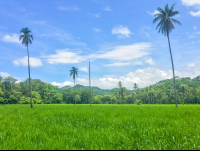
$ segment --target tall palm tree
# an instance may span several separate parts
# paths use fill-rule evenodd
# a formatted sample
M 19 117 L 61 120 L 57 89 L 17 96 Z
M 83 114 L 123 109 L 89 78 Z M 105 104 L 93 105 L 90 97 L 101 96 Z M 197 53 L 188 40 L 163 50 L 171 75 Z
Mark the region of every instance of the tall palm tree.
M 32 99 L 32 90 L 31 86 L 30 71 L 30 67 L 29 56 L 28 45 L 31 44 L 32 44 L 33 39 L 33 35 L 30 35 L 31 32 L 32 31 L 27 28 L 22 28 L 20 32 L 21 33 L 23 34 L 21 36 L 20 34 L 19 40 L 23 39 L 22 40 L 22 45 L 25 45 L 27 48 L 28 60 L 28 64 L 29 78 L 29 82 L 30 92 L 31 104 L 31 108 L 33 108 Z
M 70 71 L 70 77 L 73 76 L 74 82 L 74 87 L 75 85 L 75 76 L 79 77 L 78 76 L 78 68 L 72 67 L 72 69 Z M 76 89 L 75 92 L 75 96 L 74 99 L 76 96 Z M 74 105 L 76 104 L 76 98 L 75 100 L 75 104 Z
M 134 83 L 134 88 L 133 86 L 134 90 L 136 90 L 138 89 L 138 84 L 136 83 Z
M 169 4 L 165 5 L 165 9 L 163 10 L 162 8 L 158 7 L 157 10 L 159 12 L 154 15 L 155 17 L 153 21 L 154 24 L 155 22 L 159 21 L 158 26 L 157 24 L 156 31 L 159 28 L 158 32 L 164 34 L 164 36 L 167 36 L 168 38 L 169 49 L 171 58 L 172 66 L 173 75 L 174 83 L 174 90 L 175 94 L 176 108 L 177 106 L 177 102 L 176 87 L 175 78 L 174 67 L 172 55 L 170 43 L 169 36 L 170 32 L 174 29 L 176 28 L 174 27 L 173 23 L 178 23 L 176 24 L 182 25 L 178 20 L 171 18 L 174 16 L 180 14 L 178 11 L 174 11 L 174 5 L 176 4 L 173 4 L 169 9 L 168 5 Z

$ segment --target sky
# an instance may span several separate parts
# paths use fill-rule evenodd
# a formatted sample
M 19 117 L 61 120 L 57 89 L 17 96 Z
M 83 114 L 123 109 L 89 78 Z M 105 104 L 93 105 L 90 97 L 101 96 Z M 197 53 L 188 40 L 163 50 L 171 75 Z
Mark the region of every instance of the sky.
M 79 0 L 50 0 L 46 1 L 34 0 L 29 1 L 21 0 L 0 0 L 0 76 L 4 77 L 11 76 L 15 78 L 20 82 L 28 79 L 28 68 L 27 49 L 19 39 L 21 29 L 26 27 L 30 29 L 34 39 L 28 49 L 30 54 L 31 76 L 32 79 L 38 79 L 56 86 L 62 87 L 68 85 L 73 86 L 73 79 L 70 75 L 69 71 L 72 67 L 76 67 L 79 71 L 76 80 L 76 84 L 89 86 L 89 62 L 90 60 L 91 80 L 91 85 L 104 89 L 111 89 L 117 87 L 117 82 L 122 81 L 124 87 L 128 89 L 133 89 L 133 84 L 137 83 L 141 89 L 164 79 L 169 79 L 173 77 L 172 71 L 172 67 L 167 38 L 156 30 L 157 23 L 153 24 L 154 15 L 158 7 L 164 8 L 167 2 L 169 6 L 176 4 L 174 9 L 181 13 L 173 18 L 182 22 L 182 26 L 175 24 L 175 28 L 170 34 L 170 39 L 176 76 L 194 78 L 200 74 L 200 0 L 123 0 L 89 0 L 85 1 Z

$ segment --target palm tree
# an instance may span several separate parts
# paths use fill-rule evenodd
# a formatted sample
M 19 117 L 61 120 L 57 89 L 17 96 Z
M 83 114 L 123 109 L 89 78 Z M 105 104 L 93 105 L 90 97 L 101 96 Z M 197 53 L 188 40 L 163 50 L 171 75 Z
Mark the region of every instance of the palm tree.
M 170 104 L 169 98 L 171 97 L 171 92 L 168 90 L 166 93 L 166 94 L 168 98 L 168 103 Z
M 134 88 L 133 86 L 134 90 L 136 90 L 138 89 L 138 84 L 136 83 L 134 83 Z
M 159 100 L 161 105 L 162 102 L 161 101 L 163 97 L 163 94 L 160 92 L 159 91 L 157 97 Z
M 179 90 L 181 92 L 181 96 L 183 105 L 184 105 L 184 95 L 186 94 L 188 87 L 187 89 L 187 85 L 183 84 L 181 84 Z
M 134 96 L 138 94 L 136 93 L 133 91 L 132 90 L 132 94 L 133 102 L 134 102 Z M 135 103 L 133 103 L 133 104 L 134 104 Z
M 149 87 L 146 87 L 145 90 L 147 95 L 147 99 L 148 99 L 150 105 L 149 93 L 150 91 Z
M 20 32 L 21 33 L 23 34 L 21 36 L 20 34 L 19 40 L 23 39 L 22 40 L 22 46 L 23 44 L 27 47 L 28 59 L 28 64 L 29 78 L 29 83 L 30 91 L 31 105 L 31 109 L 33 107 L 32 100 L 32 91 L 31 84 L 30 73 L 30 69 L 29 56 L 28 45 L 31 44 L 32 44 L 33 36 L 34 35 L 30 35 L 31 32 L 32 31 L 27 28 L 22 28 Z
M 79 77 L 78 76 L 78 68 L 72 67 L 72 69 L 70 71 L 70 77 L 73 76 L 74 82 L 74 87 L 75 85 L 75 76 Z M 76 89 L 75 92 L 75 96 L 74 99 L 76 96 Z M 75 104 L 74 105 L 76 104 L 76 98 L 75 100 Z
M 173 24 L 174 23 L 178 23 L 176 24 L 182 25 L 178 20 L 171 18 L 174 16 L 180 14 L 178 11 L 174 11 L 174 6 L 175 4 L 172 5 L 170 9 L 168 6 L 168 5 L 169 4 L 165 5 L 165 9 L 163 10 L 162 8 L 158 7 L 157 10 L 159 12 L 154 15 L 155 17 L 153 21 L 154 24 L 155 22 L 159 21 L 158 26 L 157 24 L 156 31 L 159 28 L 158 32 L 164 34 L 164 36 L 167 36 L 168 38 L 169 49 L 171 58 L 172 66 L 173 75 L 174 83 L 174 90 L 175 94 L 176 108 L 177 106 L 177 102 L 176 87 L 175 78 L 174 67 L 172 55 L 171 48 L 170 44 L 169 35 L 173 28 L 174 30 L 175 28 Z

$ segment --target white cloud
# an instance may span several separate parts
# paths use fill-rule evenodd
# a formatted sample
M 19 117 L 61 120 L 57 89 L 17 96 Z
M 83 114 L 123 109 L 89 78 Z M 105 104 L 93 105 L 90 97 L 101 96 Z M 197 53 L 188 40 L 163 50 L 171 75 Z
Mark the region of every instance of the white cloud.
M 79 8 L 75 6 L 67 7 L 59 6 L 58 8 L 59 10 L 72 11 L 79 11 Z
M 148 11 L 146 12 L 153 16 L 154 15 L 160 12 L 156 10 L 153 12 L 148 12 Z
M 155 62 L 151 59 L 153 58 L 148 58 L 150 59 L 147 59 L 144 61 L 151 65 L 155 65 Z
M 19 80 L 14 83 L 19 83 L 23 81 Z
M 81 67 L 79 70 L 83 71 L 88 73 L 88 68 L 86 67 Z
M 192 64 L 188 64 L 187 67 L 190 68 L 195 67 L 195 63 L 190 63 Z
M 107 67 L 112 66 L 120 66 L 133 65 L 133 66 L 138 65 L 142 65 L 143 64 L 142 61 L 137 61 L 133 62 L 118 62 L 106 65 Z
M 51 83 L 52 85 L 60 87 L 60 88 L 68 85 L 69 86 L 74 86 L 74 83 L 69 81 L 66 81 L 62 83 L 53 82 Z
M 191 14 L 191 15 L 195 17 L 200 17 L 200 11 L 194 12 L 193 11 L 189 13 Z
M 111 6 L 107 6 L 103 9 L 106 11 L 111 11 L 113 10 L 109 7 Z
M 106 65 L 107 67 L 112 66 L 121 66 L 130 65 L 132 63 L 128 62 L 116 62 L 118 63 L 114 63 Z
M 200 0 L 181 0 L 183 4 L 183 5 L 188 6 L 192 6 L 196 8 L 197 9 L 199 10 L 196 12 L 191 11 L 190 14 L 195 17 L 200 17 Z
M 20 43 L 21 43 L 19 40 L 19 35 L 17 34 L 14 34 L 10 35 L 5 35 L 2 39 L 2 41 L 7 42 Z
M 151 47 L 151 43 L 137 43 L 132 45 L 127 45 L 117 46 L 113 48 L 111 48 L 111 51 L 103 52 L 101 54 L 97 54 L 95 55 L 97 59 L 98 58 L 107 59 L 117 61 L 128 61 L 133 59 L 142 58 L 142 57 L 147 55 L 150 53 L 148 52 Z
M 181 0 L 183 4 L 183 5 L 190 6 L 200 5 L 200 1 L 198 0 Z
M 101 30 L 97 28 L 94 28 L 94 31 L 99 32 L 101 32 Z
M 88 14 L 94 17 L 99 18 L 100 18 L 100 13 L 96 14 L 93 14 L 88 12 Z
M 117 34 L 119 39 L 122 38 L 130 38 L 131 33 L 132 34 L 130 30 L 129 31 L 128 27 L 124 27 L 121 25 L 119 26 L 115 26 L 112 30 L 112 34 Z
M 16 66 L 28 66 L 28 58 L 26 55 L 24 58 L 20 58 L 13 61 L 13 64 Z M 29 58 L 30 64 L 30 66 L 33 67 L 38 67 L 43 65 L 40 59 L 38 58 L 31 57 Z
M 5 77 L 7 77 L 11 75 L 6 72 L 0 72 L 0 76 Z
M 193 27 L 195 31 L 197 28 L 195 25 L 194 27 Z
M 62 64 L 74 63 L 78 63 L 83 61 L 87 59 L 88 58 L 86 58 L 82 56 L 78 54 L 80 53 L 75 52 L 71 52 L 74 50 L 70 49 L 63 49 L 61 50 L 56 50 L 56 54 L 51 55 L 47 56 L 43 56 L 43 58 L 46 58 L 48 63 L 53 64 L 64 63 Z

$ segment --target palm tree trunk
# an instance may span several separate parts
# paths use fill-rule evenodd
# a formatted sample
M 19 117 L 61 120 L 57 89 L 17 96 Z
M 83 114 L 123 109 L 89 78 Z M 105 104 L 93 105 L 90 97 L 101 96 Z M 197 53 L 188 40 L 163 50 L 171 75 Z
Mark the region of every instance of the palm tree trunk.
M 90 93 L 90 108 L 91 106 L 91 87 L 90 74 L 90 61 L 89 63 L 89 81 Z
M 74 107 L 76 104 L 76 88 L 75 91 L 75 95 L 74 100 L 75 102 Z M 74 88 L 75 86 L 75 77 L 74 79 Z
M 29 82 L 30 92 L 31 104 L 31 108 L 33 108 L 32 99 L 32 90 L 31 85 L 30 72 L 30 68 L 29 55 L 28 46 L 27 44 L 27 48 L 28 58 L 28 64 L 29 78 Z
M 5 79 L 4 82 L 4 100 L 3 105 L 5 105 Z
M 174 68 L 172 55 L 170 43 L 169 37 L 169 33 L 167 33 L 168 41 L 169 46 L 170 54 L 172 65 L 173 76 L 174 82 L 174 88 L 175 96 L 176 108 L 177 106 L 177 99 L 176 88 L 175 77 Z

